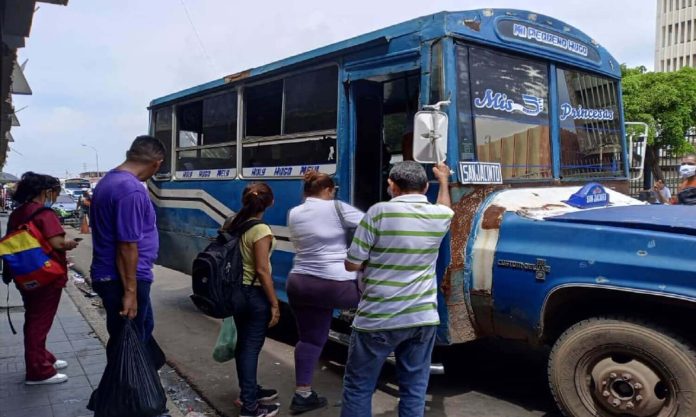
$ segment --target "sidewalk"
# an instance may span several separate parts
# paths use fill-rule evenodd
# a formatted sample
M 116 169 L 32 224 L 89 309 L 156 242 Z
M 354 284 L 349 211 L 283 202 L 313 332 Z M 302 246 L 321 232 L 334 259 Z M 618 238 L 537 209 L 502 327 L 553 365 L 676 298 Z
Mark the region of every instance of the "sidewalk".
M 59 307 L 58 313 L 48 337 L 47 347 L 56 357 L 68 361 L 69 367 L 59 372 L 69 375 L 69 379 L 66 383 L 40 386 L 24 386 L 24 352 L 22 332 L 24 317 L 23 308 L 13 308 L 11 312 L 12 320 L 19 334 L 13 335 L 7 322 L 5 309 L 0 309 L 0 381 L 0 417 L 80 417 L 94 414 L 85 408 L 92 391 L 98 384 L 106 363 L 105 349 L 66 292 L 64 292 Z M 13 285 L 9 291 L 17 292 Z

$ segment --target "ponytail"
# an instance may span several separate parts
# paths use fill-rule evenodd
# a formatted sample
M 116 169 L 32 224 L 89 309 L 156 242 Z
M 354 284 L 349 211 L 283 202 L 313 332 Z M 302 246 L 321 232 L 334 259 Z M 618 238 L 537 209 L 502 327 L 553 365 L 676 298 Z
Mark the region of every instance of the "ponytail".
M 255 183 L 247 186 L 242 193 L 242 206 L 235 216 L 226 221 L 222 228 L 223 231 L 230 231 L 235 229 L 248 220 L 253 216 L 263 212 L 273 203 L 274 197 L 271 189 L 266 183 Z
M 332 178 L 328 174 L 319 172 L 314 170 L 310 170 L 305 174 L 304 178 L 304 182 L 303 189 L 305 197 L 313 197 L 319 195 L 321 191 L 327 188 L 331 189 L 335 188 L 335 184 Z

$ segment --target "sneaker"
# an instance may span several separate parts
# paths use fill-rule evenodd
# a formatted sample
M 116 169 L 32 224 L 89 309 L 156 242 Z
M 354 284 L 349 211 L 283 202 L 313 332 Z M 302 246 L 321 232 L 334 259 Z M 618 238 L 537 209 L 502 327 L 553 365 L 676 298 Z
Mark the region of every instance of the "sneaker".
M 56 360 L 56 361 L 53 365 L 53 367 L 57 370 L 59 370 L 64 369 L 68 367 L 68 362 L 63 360 Z
M 279 409 L 279 405 L 269 405 L 259 404 L 255 410 L 248 410 L 243 408 L 240 414 L 240 417 L 272 417 L 278 414 Z
M 260 402 L 267 402 L 272 401 L 278 398 L 278 391 L 274 389 L 266 389 L 259 385 L 257 389 L 257 400 Z
M 315 391 L 312 391 L 309 397 L 306 398 L 296 393 L 293 397 L 290 407 L 291 414 L 298 414 L 306 412 L 317 409 L 326 407 L 328 403 L 327 399 L 324 397 L 319 397 Z
M 28 381 L 30 380 L 25 381 L 26 386 L 27 385 L 39 385 L 56 384 L 65 382 L 69 379 L 68 378 L 67 376 L 63 374 L 58 373 L 53 376 L 47 379 L 39 381 Z
M 257 387 L 257 401 L 261 403 L 267 403 L 272 401 L 278 398 L 278 391 L 274 389 L 266 389 L 259 385 Z M 241 408 L 243 404 L 239 398 L 234 400 L 234 406 Z

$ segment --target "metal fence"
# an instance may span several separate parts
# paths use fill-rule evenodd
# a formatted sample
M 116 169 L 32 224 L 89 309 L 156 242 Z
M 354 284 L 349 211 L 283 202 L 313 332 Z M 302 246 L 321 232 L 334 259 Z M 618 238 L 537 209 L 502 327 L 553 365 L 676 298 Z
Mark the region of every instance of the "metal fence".
M 659 150 L 659 165 L 662 171 L 663 177 L 666 185 L 670 190 L 673 196 L 675 194 L 680 181 L 679 170 L 682 155 L 675 152 L 670 146 Z M 632 181 L 630 185 L 630 192 L 631 196 L 638 198 L 644 189 L 650 190 L 655 179 L 651 172 L 647 168 L 644 174 L 649 179 L 647 183 L 643 180 L 636 181 Z M 692 129 L 686 137 L 686 140 L 696 147 L 696 129 Z M 634 143 L 632 151 L 637 152 L 639 144 Z

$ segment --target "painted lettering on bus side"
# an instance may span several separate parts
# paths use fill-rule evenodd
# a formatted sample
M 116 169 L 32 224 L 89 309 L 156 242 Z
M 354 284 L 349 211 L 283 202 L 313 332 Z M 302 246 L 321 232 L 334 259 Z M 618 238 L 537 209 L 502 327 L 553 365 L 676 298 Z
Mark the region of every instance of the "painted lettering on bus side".
M 199 176 L 202 178 L 210 178 L 211 174 L 211 171 L 209 170 L 204 170 L 199 172 Z
M 274 171 L 274 176 L 288 176 L 292 175 L 292 167 L 276 167 Z
M 508 112 L 512 112 L 513 110 L 514 100 L 508 99 L 507 95 L 499 92 L 494 93 L 492 89 L 486 89 L 483 98 L 476 98 L 474 101 L 474 105 L 478 108 L 489 108 L 495 110 L 500 110 Z
M 302 166 L 300 170 L 300 175 L 304 175 L 305 174 L 309 171 L 317 171 L 318 173 L 320 166 L 318 165 L 305 165 L 307 166 Z
M 229 177 L 231 174 L 231 170 L 229 169 L 219 169 L 217 172 L 216 176 L 219 177 Z
M 251 175 L 254 176 L 265 176 L 266 174 L 266 168 L 252 168 Z
M 536 116 L 544 111 L 544 99 L 536 96 L 526 94 L 522 94 L 521 97 L 524 104 L 515 103 L 515 101 L 509 98 L 505 93 L 495 92 L 491 89 L 486 89 L 483 98 L 477 98 L 473 101 L 476 108 L 487 108 L 511 113 L 515 111 L 518 111 L 530 116 Z
M 563 103 L 561 106 L 560 120 L 563 121 L 570 117 L 574 120 L 614 120 L 614 111 L 607 109 L 601 109 L 583 108 L 581 104 L 575 107 L 568 103 Z
M 193 172 L 191 171 L 185 171 L 187 172 L 183 172 L 183 178 L 192 178 L 193 176 Z

